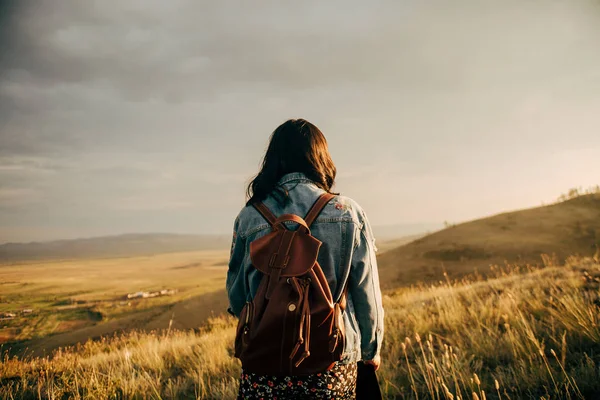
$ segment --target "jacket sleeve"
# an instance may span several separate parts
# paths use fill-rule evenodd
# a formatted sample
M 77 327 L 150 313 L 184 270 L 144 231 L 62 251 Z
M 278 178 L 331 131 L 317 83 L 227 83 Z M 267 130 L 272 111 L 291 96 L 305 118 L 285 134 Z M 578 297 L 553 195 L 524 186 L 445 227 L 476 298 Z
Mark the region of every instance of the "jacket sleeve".
M 244 273 L 243 262 L 245 255 L 245 239 L 239 236 L 239 215 L 235 220 L 234 225 L 229 264 L 226 281 L 226 289 L 229 300 L 229 306 L 227 311 L 238 318 L 245 303 L 246 295 L 246 285 L 244 281 Z
M 357 236 L 352 257 L 352 262 L 348 285 L 348 289 L 352 299 L 361 335 L 361 356 L 363 360 L 372 360 L 378 355 L 381 349 L 384 331 L 384 316 L 377 264 L 375 252 L 376 252 L 375 242 L 369 222 L 364 212 L 360 210 L 361 221 L 360 232 Z

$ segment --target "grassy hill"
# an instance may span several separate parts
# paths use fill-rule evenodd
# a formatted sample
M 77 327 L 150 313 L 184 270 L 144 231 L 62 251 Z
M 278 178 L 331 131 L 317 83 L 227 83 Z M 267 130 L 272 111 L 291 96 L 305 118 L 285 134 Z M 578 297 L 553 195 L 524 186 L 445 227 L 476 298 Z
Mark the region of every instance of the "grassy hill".
M 384 398 L 393 399 L 594 399 L 600 395 L 600 266 L 589 259 L 570 258 L 565 266 L 494 269 L 492 278 L 485 280 L 479 278 L 419 287 L 403 288 L 388 292 L 384 298 L 386 313 L 386 335 L 383 352 L 383 365 L 379 375 Z M 13 399 L 82 398 L 99 399 L 116 398 L 149 399 L 235 399 L 240 365 L 232 356 L 235 320 L 223 317 L 212 320 L 201 332 L 174 331 L 160 333 L 130 333 L 55 352 L 53 358 L 5 359 L 0 365 L 0 398 Z
M 484 271 L 489 265 L 509 263 L 541 263 L 541 254 L 556 255 L 557 260 L 563 260 L 571 254 L 593 255 L 595 250 L 594 244 L 600 245 L 600 194 L 590 194 L 553 205 L 506 213 L 449 227 L 445 229 L 383 253 L 378 257 L 380 272 L 385 287 L 390 288 L 422 281 L 437 280 L 445 270 L 452 279 L 477 270 Z

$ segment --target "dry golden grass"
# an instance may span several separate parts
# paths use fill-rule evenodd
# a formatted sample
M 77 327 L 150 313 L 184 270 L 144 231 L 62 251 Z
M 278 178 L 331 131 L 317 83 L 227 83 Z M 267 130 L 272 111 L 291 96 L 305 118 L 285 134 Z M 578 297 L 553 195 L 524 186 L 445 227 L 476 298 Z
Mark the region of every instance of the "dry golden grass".
M 154 290 L 164 287 L 179 287 L 183 289 L 190 289 L 202 286 L 201 290 L 214 290 L 215 284 L 205 277 L 222 277 L 228 262 L 228 252 L 222 251 L 203 251 L 176 253 L 168 253 L 149 256 L 124 257 L 120 258 L 66 260 L 0 264 L 0 276 L 2 280 L 3 296 L 7 297 L 16 292 L 21 293 L 20 301 L 23 306 L 32 305 L 32 301 L 41 294 L 56 297 L 68 296 L 75 300 L 87 301 L 110 300 L 128 293 L 143 290 Z M 223 283 L 218 281 L 217 286 Z
M 379 375 L 385 398 L 452 399 L 530 398 L 541 399 L 590 399 L 600 397 L 600 266 L 589 259 L 570 258 L 564 266 L 548 265 L 540 269 L 511 267 L 492 269 L 490 280 L 474 277 L 457 282 L 444 281 L 434 285 L 401 289 L 385 294 L 386 332 L 383 354 L 384 364 Z M 0 365 L 0 397 L 8 399 L 40 399 L 73 398 L 114 399 L 235 398 L 239 363 L 231 356 L 235 321 L 230 318 L 216 318 L 200 333 L 177 331 L 159 334 L 132 333 L 57 352 L 53 358 L 7 359 Z
M 16 320 L 0 322 L 0 343 L 10 341 L 25 341 L 29 348 L 36 349 L 42 345 L 48 349 L 75 343 L 86 338 L 109 334 L 122 329 L 155 329 L 166 328 L 174 312 L 176 326 L 183 328 L 198 327 L 206 318 L 204 311 L 201 307 L 196 313 L 178 312 L 178 308 L 185 308 L 189 302 L 197 303 L 198 298 L 223 290 L 229 254 L 227 250 L 215 251 L 201 251 L 118 258 L 66 260 L 20 263 L 8 263 L 0 265 L 0 312 L 12 312 L 20 316 Z M 178 289 L 176 295 L 136 300 L 126 300 L 126 294 L 141 291 L 157 291 L 161 289 Z M 33 313 L 24 317 L 18 314 L 21 309 L 34 309 Z M 217 304 L 219 313 L 226 308 L 226 304 Z
M 136 332 L 92 342 L 69 349 L 56 351 L 52 359 L 38 358 L 23 362 L 16 359 L 5 359 L 0 368 L 2 383 L 0 397 L 4 399 L 41 398 L 45 399 L 66 398 L 87 398 L 98 399 L 121 398 L 229 398 L 233 396 L 234 380 L 238 367 L 229 352 L 229 345 L 233 340 L 233 319 L 213 319 L 201 333 L 178 331 L 160 334 L 141 334 Z
M 482 268 L 493 264 L 516 263 L 540 263 L 540 254 L 556 254 L 558 258 L 563 259 L 574 254 L 592 256 L 596 250 L 595 245 L 600 245 L 600 193 L 594 193 L 573 198 L 557 204 L 501 214 L 452 226 L 381 254 L 378 258 L 383 287 L 391 289 L 420 281 L 436 281 L 445 270 L 453 278 L 458 278 L 479 268 L 483 272 Z

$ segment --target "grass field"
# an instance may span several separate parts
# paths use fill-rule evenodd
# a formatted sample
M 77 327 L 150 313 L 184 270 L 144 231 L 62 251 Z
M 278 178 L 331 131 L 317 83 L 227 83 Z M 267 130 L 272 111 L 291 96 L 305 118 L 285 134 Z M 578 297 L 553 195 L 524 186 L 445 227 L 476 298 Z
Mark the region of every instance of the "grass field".
M 549 206 L 499 215 L 454 226 L 407 243 L 392 240 L 379 246 L 385 251 L 378 256 L 386 313 L 386 333 L 383 352 L 384 364 L 379 375 L 386 398 L 427 399 L 600 399 L 600 250 L 596 250 L 600 240 L 600 194 L 590 194 Z M 114 259 L 42 262 L 0 265 L 0 312 L 16 312 L 18 317 L 0 322 L 0 335 L 19 357 L 7 354 L 0 364 L 0 398 L 5 399 L 122 399 L 234 398 L 240 365 L 231 355 L 235 320 L 219 315 L 228 305 L 223 289 L 228 253 L 206 251 Z M 126 293 L 178 289 L 172 296 L 126 300 Z M 38 356 L 57 348 L 50 356 Z M 18 313 L 31 308 L 31 314 Z M 63 346 L 87 342 L 73 347 Z
M 201 251 L 197 252 L 174 253 L 140 257 L 5 264 L 0 266 L 0 313 L 14 313 L 16 318 L 0 320 L 0 342 L 19 342 L 18 347 L 26 346 L 34 350 L 48 349 L 127 329 L 155 329 L 168 328 L 169 324 L 182 328 L 198 328 L 214 310 L 211 306 L 219 307 L 218 313 L 226 309 L 226 303 L 207 301 L 204 306 L 199 299 L 223 290 L 228 258 L 227 251 Z M 177 290 L 172 294 L 150 298 L 128 299 L 126 294 L 140 292 L 155 292 L 161 290 Z M 188 307 L 191 301 L 197 307 Z M 22 310 L 32 310 L 25 315 Z
M 600 266 L 589 259 L 572 258 L 563 266 L 494 268 L 490 272 L 493 278 L 472 277 L 458 282 L 443 281 L 435 285 L 400 289 L 386 293 L 384 301 L 386 312 L 386 338 L 383 351 L 384 363 L 379 375 L 386 398 L 435 399 L 524 399 L 594 399 L 600 395 Z M 235 320 L 222 317 L 212 320 L 201 332 L 175 331 L 161 333 L 131 333 L 56 352 L 53 358 L 7 359 L 0 365 L 0 397 L 8 399 L 92 398 L 163 399 L 228 399 L 236 397 L 236 381 L 240 368 L 238 361 L 231 357 Z

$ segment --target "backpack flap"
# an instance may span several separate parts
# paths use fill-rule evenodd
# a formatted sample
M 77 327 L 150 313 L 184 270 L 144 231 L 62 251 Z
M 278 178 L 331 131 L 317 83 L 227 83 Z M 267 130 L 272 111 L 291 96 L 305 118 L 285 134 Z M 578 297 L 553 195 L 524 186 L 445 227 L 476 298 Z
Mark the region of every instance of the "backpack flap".
M 250 254 L 252 265 L 257 269 L 263 273 L 269 275 L 272 268 L 281 269 L 281 277 L 287 277 L 300 276 L 306 274 L 315 265 L 320 247 L 323 242 L 301 231 L 294 231 L 275 229 L 274 231 L 250 243 Z

